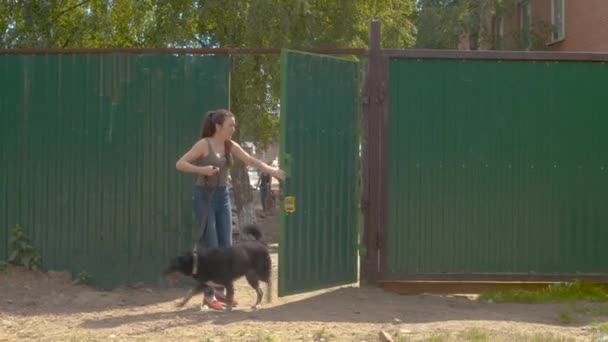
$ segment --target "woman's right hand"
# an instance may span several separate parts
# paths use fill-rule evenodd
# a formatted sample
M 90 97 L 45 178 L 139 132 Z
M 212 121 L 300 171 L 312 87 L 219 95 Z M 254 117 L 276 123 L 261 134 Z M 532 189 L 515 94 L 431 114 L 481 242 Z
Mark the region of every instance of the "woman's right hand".
M 200 174 L 204 176 L 212 176 L 219 172 L 219 168 L 215 166 L 203 166 L 205 167 L 200 167 Z
M 277 179 L 283 181 L 285 180 L 285 171 L 284 171 L 277 167 L 273 167 L 275 168 L 271 168 L 271 172 L 272 171 L 270 174 Z

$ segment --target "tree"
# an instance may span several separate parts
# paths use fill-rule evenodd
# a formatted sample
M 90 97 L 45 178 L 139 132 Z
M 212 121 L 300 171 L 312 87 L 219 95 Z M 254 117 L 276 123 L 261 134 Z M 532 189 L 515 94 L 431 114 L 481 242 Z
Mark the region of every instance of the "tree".
M 416 41 L 416 47 L 421 48 L 446 49 L 457 49 L 461 43 L 468 41 L 469 50 L 490 49 L 501 49 L 505 48 L 521 50 L 542 50 L 546 48 L 546 41 L 551 32 L 551 25 L 540 18 L 532 18 L 529 31 L 516 30 L 505 34 L 504 42 L 497 42 L 492 28 L 493 22 L 492 18 L 496 19 L 500 18 L 505 19 L 511 18 L 515 15 L 518 4 L 517 0 L 419 0 L 414 21 L 418 30 Z
M 176 1 L 162 0 L 153 2 L 145 1 L 116 0 L 111 2 L 104 0 L 13 0 L 0 5 L 0 43 L 2 47 L 11 48 L 25 47 L 32 48 L 71 48 L 128 47 L 162 47 L 191 44 L 196 31 L 197 1 Z
M 415 20 L 418 30 L 418 34 L 416 38 L 416 47 L 421 48 L 444 49 L 456 48 L 461 40 L 465 32 L 465 28 L 463 16 L 464 12 L 460 2 L 451 0 L 421 0 L 418 4 L 417 12 Z
M 456 49 L 463 39 L 468 36 L 469 50 L 477 50 L 483 47 L 491 47 L 493 41 L 491 23 L 491 19 L 493 15 L 505 13 L 513 0 L 420 0 L 418 4 L 417 13 L 415 21 L 418 31 L 416 47 L 423 48 L 446 49 Z

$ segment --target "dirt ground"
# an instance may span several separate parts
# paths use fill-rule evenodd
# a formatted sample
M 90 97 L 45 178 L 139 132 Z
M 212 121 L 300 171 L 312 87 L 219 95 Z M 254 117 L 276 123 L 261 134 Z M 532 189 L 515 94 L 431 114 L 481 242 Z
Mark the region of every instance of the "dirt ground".
M 378 341 L 381 330 L 391 335 L 395 341 L 433 340 L 482 341 L 486 340 L 509 341 L 560 341 L 570 339 L 585 341 L 608 340 L 589 324 L 596 320 L 602 322 L 602 317 L 588 317 L 582 314 L 569 323 L 560 322 L 560 313 L 573 311 L 570 304 L 533 305 L 517 304 L 494 304 L 477 302 L 465 296 L 446 296 L 426 295 L 404 296 L 388 293 L 376 288 L 345 287 L 277 299 L 256 312 L 247 307 L 254 301 L 253 292 L 241 280 L 237 289 L 240 306 L 230 313 L 201 311 L 199 307 L 200 298 L 196 297 L 184 308 L 178 309 L 173 306 L 185 293 L 185 289 L 123 288 L 104 293 L 84 286 L 72 285 L 68 274 L 54 272 L 36 273 L 15 268 L 0 274 L 0 341 L 48 341 L 129 340 L 178 341 Z
M 0 341 L 87 341 L 91 340 L 118 341 L 378 341 L 383 331 L 394 341 L 564 341 L 568 340 L 593 341 L 608 341 L 608 334 L 599 330 L 595 324 L 608 322 L 608 304 L 497 304 L 475 301 L 473 296 L 461 295 L 442 296 L 425 294 L 405 296 L 389 293 L 374 287 L 361 287 L 354 285 L 280 298 L 274 293 L 273 302 L 256 311 L 249 309 L 254 300 L 254 291 L 241 279 L 237 286 L 238 307 L 231 313 L 204 311 L 199 308 L 200 296 L 195 297 L 184 307 L 179 309 L 174 306 L 185 293 L 187 289 L 123 288 L 102 292 L 86 286 L 73 284 L 68 274 L 57 272 L 31 272 L 16 267 L 0 273 Z M 267 229 L 277 229 L 271 217 L 264 219 Z M 277 261 L 274 253 L 275 277 Z

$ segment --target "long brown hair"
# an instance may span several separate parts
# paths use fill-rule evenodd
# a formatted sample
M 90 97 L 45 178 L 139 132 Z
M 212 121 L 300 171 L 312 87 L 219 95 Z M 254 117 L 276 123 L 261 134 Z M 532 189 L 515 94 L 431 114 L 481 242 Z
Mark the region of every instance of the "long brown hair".
M 225 121 L 228 117 L 234 117 L 233 113 L 226 109 L 218 109 L 206 112 L 203 120 L 200 138 L 208 138 L 213 136 L 216 132 L 216 125 L 223 125 Z M 232 147 L 232 142 L 229 140 L 224 142 L 225 154 L 226 160 L 229 167 L 232 163 L 231 151 Z

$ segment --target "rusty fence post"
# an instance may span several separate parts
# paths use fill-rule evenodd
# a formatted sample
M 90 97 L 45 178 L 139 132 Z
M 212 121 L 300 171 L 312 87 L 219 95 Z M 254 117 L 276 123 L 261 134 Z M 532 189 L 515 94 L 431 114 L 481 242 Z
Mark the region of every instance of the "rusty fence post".
M 387 94 L 388 84 L 388 62 L 381 49 L 381 27 L 379 22 L 375 21 L 370 24 L 370 47 L 367 64 L 366 77 L 364 85 L 362 104 L 362 121 L 361 125 L 363 134 L 362 169 L 363 185 L 361 203 L 364 224 L 363 241 L 367 251 L 361 262 L 361 280 L 370 284 L 375 284 L 380 278 L 384 272 L 386 256 L 385 243 L 386 239 L 387 213 L 387 204 L 388 196 L 387 192 L 388 162 L 387 158 L 388 146 L 388 98 Z

